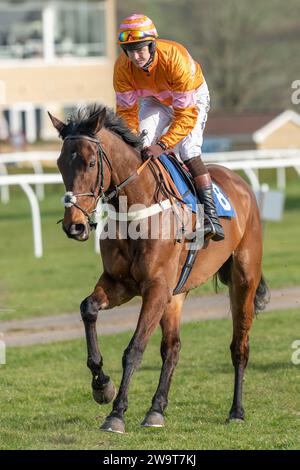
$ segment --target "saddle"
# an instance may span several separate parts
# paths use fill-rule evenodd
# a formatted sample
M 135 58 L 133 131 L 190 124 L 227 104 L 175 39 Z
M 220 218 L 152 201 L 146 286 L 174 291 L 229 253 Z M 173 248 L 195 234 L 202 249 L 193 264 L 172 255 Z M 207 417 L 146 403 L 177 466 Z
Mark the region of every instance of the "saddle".
M 174 154 L 169 155 L 163 154 L 155 161 L 159 161 L 166 171 L 172 182 L 171 186 L 174 191 L 174 195 L 177 195 L 179 200 L 195 213 L 197 212 L 197 205 L 201 204 L 198 198 L 197 192 L 194 185 L 192 176 L 186 166 L 180 162 L 178 160 Z M 213 181 L 212 181 L 214 201 L 215 203 L 217 215 L 220 217 L 233 218 L 235 217 L 235 213 L 228 197 L 222 188 Z

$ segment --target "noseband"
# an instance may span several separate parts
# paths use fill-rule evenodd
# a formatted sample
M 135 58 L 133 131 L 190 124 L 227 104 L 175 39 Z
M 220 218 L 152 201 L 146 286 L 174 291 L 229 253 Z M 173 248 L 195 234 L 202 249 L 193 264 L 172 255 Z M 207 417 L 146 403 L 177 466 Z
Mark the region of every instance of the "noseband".
M 104 198 L 105 195 L 104 190 L 104 159 L 111 172 L 111 165 L 99 139 L 90 137 L 85 135 L 75 135 L 73 136 L 66 136 L 64 141 L 69 140 L 74 140 L 83 139 L 97 144 L 98 156 L 98 170 L 95 188 L 92 192 L 82 193 L 77 193 L 75 194 L 71 191 L 66 192 L 62 199 L 62 202 L 65 208 L 69 208 L 73 206 L 80 210 L 84 214 L 88 221 L 89 225 L 91 229 L 95 229 L 97 225 L 92 219 L 91 216 L 96 210 L 96 207 L 100 198 Z M 78 204 L 77 199 L 80 197 L 85 197 L 87 196 L 93 197 L 95 200 L 95 204 L 94 208 L 90 214 L 83 208 Z

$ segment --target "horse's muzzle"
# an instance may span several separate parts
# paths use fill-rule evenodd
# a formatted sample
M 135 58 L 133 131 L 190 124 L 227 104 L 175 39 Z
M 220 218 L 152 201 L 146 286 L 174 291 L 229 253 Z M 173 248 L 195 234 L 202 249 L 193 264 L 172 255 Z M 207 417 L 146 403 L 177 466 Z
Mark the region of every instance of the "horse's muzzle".
M 69 228 L 65 227 L 64 222 L 62 225 L 64 231 L 67 235 L 70 238 L 74 239 L 78 241 L 85 241 L 89 238 L 89 234 L 90 230 L 88 224 L 81 223 L 73 224 L 69 225 Z

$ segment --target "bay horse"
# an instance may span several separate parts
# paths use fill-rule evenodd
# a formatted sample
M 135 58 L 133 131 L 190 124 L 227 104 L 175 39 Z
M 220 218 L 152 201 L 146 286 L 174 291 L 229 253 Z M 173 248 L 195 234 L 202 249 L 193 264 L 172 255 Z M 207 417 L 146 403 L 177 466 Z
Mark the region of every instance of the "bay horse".
M 222 220 L 225 236 L 223 241 L 215 242 L 211 240 L 199 252 L 188 280 L 178 296 L 173 293 L 186 258 L 185 243 L 178 243 L 172 237 L 168 239 L 138 239 L 108 238 L 100 240 L 103 271 L 92 293 L 82 301 L 80 308 L 85 328 L 88 355 L 87 364 L 92 374 L 92 390 L 95 401 L 100 404 L 113 402 L 112 411 L 101 426 L 101 430 L 121 433 L 125 432 L 124 414 L 128 407 L 128 390 L 132 375 L 139 365 L 150 337 L 160 323 L 162 332 L 161 349 L 162 366 L 158 386 L 142 425 L 162 428 L 172 375 L 179 358 L 180 344 L 180 320 L 183 303 L 189 291 L 217 274 L 221 282 L 228 285 L 233 323 L 233 333 L 230 347 L 235 376 L 233 399 L 228 420 L 244 420 L 244 410 L 242 404 L 242 390 L 243 378 L 249 355 L 249 333 L 255 313 L 264 309 L 268 295 L 268 289 L 262 274 L 262 231 L 259 211 L 254 194 L 249 186 L 240 176 L 220 165 L 209 165 L 208 169 L 213 179 L 228 196 L 235 210 L 235 218 Z M 88 240 L 91 226 L 91 216 L 99 199 L 109 193 L 114 207 L 118 210 L 119 195 L 127 196 L 128 206 L 139 203 L 149 208 L 156 201 L 160 188 L 157 170 L 153 164 L 147 166 L 139 173 L 142 163 L 140 151 L 142 144 L 141 137 L 132 134 L 120 119 L 111 111 L 100 105 L 92 105 L 78 112 L 65 123 L 48 113 L 63 142 L 58 164 L 66 188 L 64 217 L 61 224 L 68 237 L 80 241 Z M 125 303 L 135 296 L 142 296 L 142 305 L 136 329 L 122 357 L 123 375 L 117 396 L 112 380 L 103 372 L 103 360 L 97 342 L 96 321 L 99 312 Z

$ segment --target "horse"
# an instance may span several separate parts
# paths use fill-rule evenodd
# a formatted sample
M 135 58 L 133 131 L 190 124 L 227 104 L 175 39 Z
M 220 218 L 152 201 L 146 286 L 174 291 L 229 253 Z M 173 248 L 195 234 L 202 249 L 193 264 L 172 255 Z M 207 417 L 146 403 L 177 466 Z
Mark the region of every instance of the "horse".
M 268 299 L 268 288 L 262 273 L 262 232 L 260 215 L 255 196 L 247 182 L 227 168 L 215 164 L 207 166 L 212 178 L 228 196 L 235 210 L 235 218 L 221 220 L 225 234 L 225 240 L 216 242 L 209 240 L 198 253 L 190 275 L 180 292 L 174 296 L 174 290 L 186 258 L 185 242 L 179 243 L 172 237 L 166 239 L 107 237 L 99 240 L 103 266 L 103 271 L 92 293 L 81 302 L 80 309 L 85 329 L 88 356 L 87 365 L 92 375 L 92 393 L 96 403 L 103 404 L 113 401 L 112 410 L 100 428 L 105 431 L 125 433 L 124 415 L 128 407 L 128 393 L 131 377 L 140 364 L 148 341 L 155 329 L 160 325 L 162 333 L 160 353 L 162 364 L 158 387 L 152 399 L 152 403 L 141 424 L 147 427 L 161 427 L 165 425 L 164 413 L 168 403 L 168 394 L 174 369 L 179 359 L 180 344 L 180 320 L 184 300 L 191 289 L 204 283 L 214 275 L 229 288 L 233 327 L 232 340 L 230 346 L 232 362 L 234 369 L 234 388 L 232 404 L 227 421 L 243 421 L 245 415 L 242 400 L 243 377 L 249 356 L 249 333 L 255 313 L 264 309 Z M 145 164 L 141 158 L 142 138 L 132 133 L 115 113 L 104 106 L 97 104 L 81 109 L 65 123 L 49 113 L 52 122 L 63 142 L 57 164 L 66 188 L 64 216 L 62 220 L 62 227 L 67 236 L 78 241 L 87 240 L 93 227 L 92 214 L 100 198 L 106 198 L 119 212 L 119 200 L 122 195 L 127 197 L 128 205 L 141 204 L 146 208 L 153 207 L 159 193 L 164 202 L 168 195 L 162 191 L 157 168 L 154 164 Z M 123 304 L 136 296 L 142 296 L 142 304 L 136 328 L 122 358 L 123 372 L 118 394 L 111 378 L 104 373 L 102 356 L 98 344 L 96 323 L 99 312 Z M 175 217 L 170 207 L 171 218 Z

